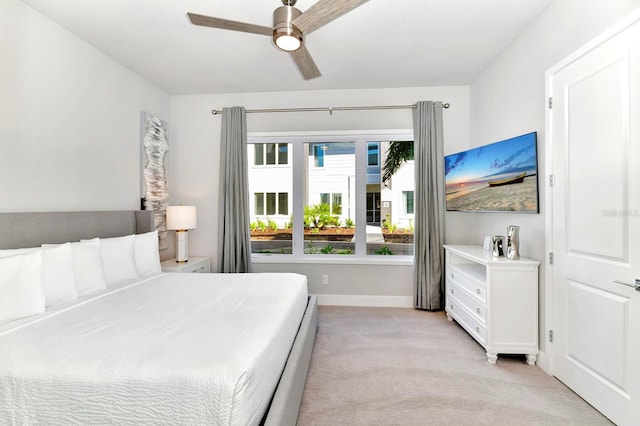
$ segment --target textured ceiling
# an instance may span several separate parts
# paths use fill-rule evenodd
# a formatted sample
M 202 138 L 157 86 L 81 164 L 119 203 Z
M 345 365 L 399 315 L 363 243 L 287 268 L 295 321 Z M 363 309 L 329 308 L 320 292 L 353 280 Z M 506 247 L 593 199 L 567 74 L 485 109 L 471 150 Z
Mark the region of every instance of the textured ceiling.
M 372 0 L 309 35 L 306 44 L 322 74 L 320 78 L 304 81 L 288 55 L 275 48 L 270 37 L 195 26 L 187 20 L 186 11 L 272 27 L 272 12 L 281 4 L 280 0 L 22 0 L 27 4 L 170 94 L 194 94 L 360 88 L 378 88 L 455 85 L 468 85 L 539 16 L 553 0 Z M 316 0 L 299 0 L 296 7 L 305 12 Z

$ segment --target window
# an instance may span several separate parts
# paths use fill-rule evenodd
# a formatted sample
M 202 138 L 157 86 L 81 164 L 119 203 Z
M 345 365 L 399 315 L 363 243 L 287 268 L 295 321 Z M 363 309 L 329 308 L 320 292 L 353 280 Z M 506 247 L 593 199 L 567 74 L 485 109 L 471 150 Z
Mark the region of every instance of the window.
M 269 165 L 273 165 L 276 164 L 276 153 L 275 144 L 266 144 L 266 160 L 265 164 Z
M 278 214 L 283 215 L 288 215 L 288 193 L 279 193 L 278 196 Z
M 404 254 L 413 255 L 414 219 L 414 146 L 413 141 L 394 140 L 379 143 L 382 154 L 383 162 L 381 173 L 382 186 L 379 195 L 379 201 L 374 205 L 379 209 L 379 213 L 385 246 L 380 246 L 373 251 L 383 254 Z
M 342 215 L 342 193 L 320 193 L 320 204 L 325 204 L 329 206 L 330 213 L 336 215 Z
M 264 144 L 255 144 L 254 147 L 254 164 L 257 165 L 263 165 L 264 163 Z
M 379 144 L 377 143 L 369 143 L 367 149 L 368 147 L 367 165 L 370 166 L 375 166 L 379 165 Z
M 249 136 L 249 156 L 255 159 L 249 169 L 249 186 L 253 193 L 251 245 L 253 253 L 282 254 L 320 259 L 327 258 L 355 259 L 384 254 L 413 256 L 413 166 L 411 133 L 409 131 L 389 141 L 389 132 L 382 133 L 384 138 L 373 135 L 301 136 Z M 386 159 L 398 152 L 402 154 L 386 181 L 382 181 Z M 278 231 L 259 231 L 269 227 Z M 388 260 L 403 259 L 397 256 Z
M 414 191 L 403 191 L 403 195 L 405 212 L 407 214 L 414 214 Z
M 331 213 L 335 215 L 341 215 L 342 213 L 342 194 L 340 193 L 334 193 L 333 195 L 332 193 Z
M 254 165 L 284 165 L 288 164 L 288 144 L 284 143 L 268 143 L 264 144 L 253 144 L 254 154 Z
M 254 196 L 254 201 L 255 199 L 254 206 L 255 204 L 254 210 L 254 214 L 257 215 L 264 215 L 264 193 L 255 193 Z
M 264 140 L 257 143 L 249 143 L 247 149 L 249 164 L 248 170 L 250 199 L 250 215 L 251 247 L 252 253 L 264 253 L 291 254 L 293 250 L 292 233 L 292 218 L 290 210 L 293 184 L 293 170 L 290 159 L 292 144 L 280 140 Z
M 318 167 L 319 168 L 324 167 L 324 152 L 327 148 L 326 145 L 322 144 L 314 144 L 312 145 L 313 149 L 314 163 L 314 167 Z
M 288 215 L 288 193 L 254 193 L 254 207 L 252 216 L 263 215 Z M 266 200 L 266 211 L 265 208 L 265 198 Z
M 266 197 L 267 203 L 266 201 L 267 210 L 266 214 L 268 215 L 272 215 L 276 214 L 276 193 L 268 193 L 267 192 Z
M 306 172 L 302 179 L 305 183 L 303 201 L 305 218 L 303 235 L 304 254 L 343 255 L 355 256 L 355 244 L 353 240 L 355 232 L 355 227 L 348 228 L 344 226 L 347 222 L 355 224 L 356 204 L 355 196 L 351 201 L 352 209 L 344 210 L 342 194 L 350 191 L 355 192 L 356 146 L 354 142 L 348 141 L 340 142 L 329 141 L 320 143 L 308 143 L 303 152 L 313 153 L 313 159 L 309 158 L 307 162 Z
M 289 164 L 288 163 L 288 145 L 283 143 L 279 143 L 281 144 L 278 144 L 278 164 L 283 165 Z

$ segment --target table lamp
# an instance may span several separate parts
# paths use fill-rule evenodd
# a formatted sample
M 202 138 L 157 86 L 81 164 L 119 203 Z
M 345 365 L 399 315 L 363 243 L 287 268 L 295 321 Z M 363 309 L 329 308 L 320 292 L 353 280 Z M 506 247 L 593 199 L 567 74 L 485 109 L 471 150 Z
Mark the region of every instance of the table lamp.
M 184 263 L 188 262 L 188 230 L 197 228 L 196 206 L 178 206 L 168 206 L 166 210 L 167 230 L 176 230 L 176 262 L 180 263 Z

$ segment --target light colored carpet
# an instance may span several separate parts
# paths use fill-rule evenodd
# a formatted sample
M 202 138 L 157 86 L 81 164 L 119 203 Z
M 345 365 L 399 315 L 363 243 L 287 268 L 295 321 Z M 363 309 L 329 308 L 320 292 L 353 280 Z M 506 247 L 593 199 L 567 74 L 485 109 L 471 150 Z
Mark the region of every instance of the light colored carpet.
M 320 425 L 612 425 L 607 419 L 560 382 L 536 367 L 527 365 L 523 356 L 499 357 L 496 366 L 487 362 L 484 349 L 454 322 L 447 321 L 444 312 L 433 313 L 401 308 L 371 308 L 320 306 L 319 311 L 319 327 L 298 419 L 298 426 Z

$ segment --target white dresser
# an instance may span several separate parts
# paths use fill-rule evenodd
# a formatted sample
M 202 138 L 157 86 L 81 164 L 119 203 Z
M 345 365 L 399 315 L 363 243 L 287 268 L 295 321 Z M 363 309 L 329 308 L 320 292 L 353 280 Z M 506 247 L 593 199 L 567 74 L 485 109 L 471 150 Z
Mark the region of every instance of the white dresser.
M 495 363 L 499 354 L 525 354 L 530 365 L 535 365 L 538 353 L 538 270 L 539 262 L 531 259 L 521 258 L 517 260 L 509 260 L 504 257 L 494 257 L 480 246 L 462 245 L 445 245 L 446 259 L 446 313 L 449 320 L 453 319 L 458 323 L 485 348 L 489 363 Z

